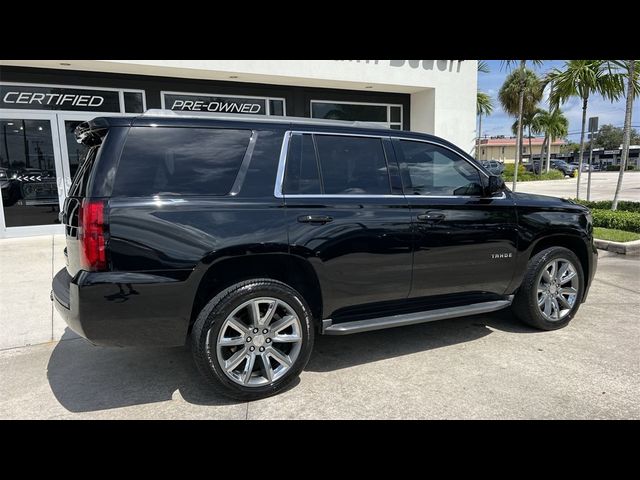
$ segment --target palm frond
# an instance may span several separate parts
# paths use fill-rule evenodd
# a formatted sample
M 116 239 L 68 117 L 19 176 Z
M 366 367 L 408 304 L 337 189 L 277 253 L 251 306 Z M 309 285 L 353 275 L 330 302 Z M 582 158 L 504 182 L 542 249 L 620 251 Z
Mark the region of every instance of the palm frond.
M 477 114 L 480 115 L 486 116 L 491 114 L 493 110 L 493 105 L 492 101 L 491 96 L 486 93 L 478 91 L 477 94 Z
M 478 60 L 478 65 L 477 69 L 479 73 L 490 73 L 490 69 L 488 64 L 486 60 Z

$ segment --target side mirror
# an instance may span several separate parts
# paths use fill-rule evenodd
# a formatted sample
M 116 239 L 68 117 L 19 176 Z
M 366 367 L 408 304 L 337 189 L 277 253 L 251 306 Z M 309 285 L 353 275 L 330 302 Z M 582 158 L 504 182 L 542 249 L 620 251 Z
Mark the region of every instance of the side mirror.
M 504 179 L 500 176 L 494 175 L 490 175 L 488 179 L 488 184 L 486 188 L 486 196 L 491 196 L 496 193 L 502 191 L 505 187 Z

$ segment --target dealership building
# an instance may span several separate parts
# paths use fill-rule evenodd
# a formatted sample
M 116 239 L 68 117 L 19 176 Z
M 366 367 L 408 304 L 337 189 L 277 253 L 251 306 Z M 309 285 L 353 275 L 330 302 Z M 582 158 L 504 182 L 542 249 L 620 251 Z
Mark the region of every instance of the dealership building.
M 124 61 L 74 60 L 0 60 L 0 247 L 0 281 L 3 293 L 0 308 L 0 349 L 58 339 L 65 328 L 51 306 L 49 294 L 52 275 L 63 267 L 64 232 L 57 215 L 87 148 L 75 141 L 74 130 L 79 123 L 98 116 L 139 115 L 149 109 L 318 118 L 374 122 L 391 128 L 431 133 L 451 141 L 471 153 L 475 137 L 477 66 L 476 60 L 344 60 L 282 61 L 254 60 L 128 60 Z M 16 305 L 29 316 L 17 324 L 11 312 Z

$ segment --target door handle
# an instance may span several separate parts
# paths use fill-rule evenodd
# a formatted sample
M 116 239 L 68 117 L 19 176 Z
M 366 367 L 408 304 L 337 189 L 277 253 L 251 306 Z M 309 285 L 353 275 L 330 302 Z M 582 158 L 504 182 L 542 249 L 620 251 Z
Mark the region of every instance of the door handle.
M 325 224 L 332 221 L 334 217 L 323 215 L 302 215 L 297 218 L 297 221 L 301 223 L 321 224 Z
M 424 213 L 417 215 L 417 220 L 421 222 L 434 223 L 441 222 L 445 217 L 445 213 L 438 211 L 428 211 Z

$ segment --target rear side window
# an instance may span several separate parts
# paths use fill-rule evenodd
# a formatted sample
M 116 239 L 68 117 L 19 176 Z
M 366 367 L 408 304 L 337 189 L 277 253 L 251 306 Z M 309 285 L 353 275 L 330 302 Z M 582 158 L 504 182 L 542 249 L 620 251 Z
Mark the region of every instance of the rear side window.
M 249 143 L 252 131 L 247 130 L 165 127 L 133 127 L 130 132 L 125 143 L 114 183 L 112 196 L 146 196 L 166 194 L 185 195 L 226 195 L 233 185 Z
M 89 178 L 96 156 L 99 146 L 93 146 L 88 151 L 84 160 L 81 160 L 80 165 L 73 179 L 72 184 L 69 190 L 68 196 L 73 197 L 85 197 L 87 191 Z
M 390 194 L 391 190 L 386 160 L 381 138 L 350 136 L 326 135 L 314 135 L 316 143 L 325 195 L 326 194 L 355 195 L 360 194 Z

